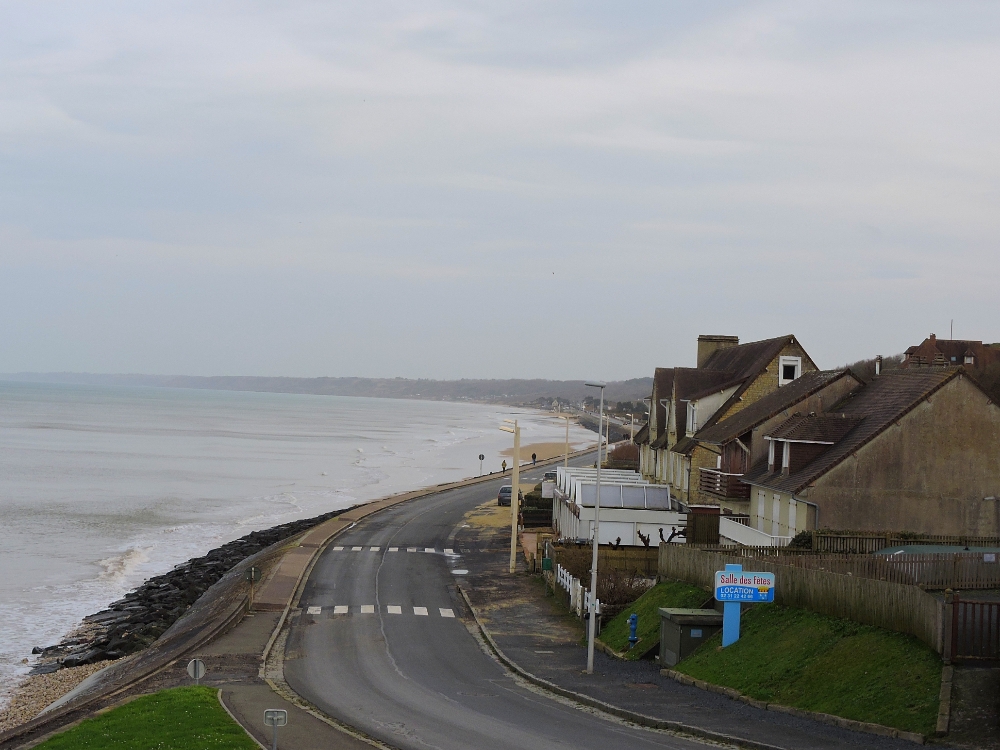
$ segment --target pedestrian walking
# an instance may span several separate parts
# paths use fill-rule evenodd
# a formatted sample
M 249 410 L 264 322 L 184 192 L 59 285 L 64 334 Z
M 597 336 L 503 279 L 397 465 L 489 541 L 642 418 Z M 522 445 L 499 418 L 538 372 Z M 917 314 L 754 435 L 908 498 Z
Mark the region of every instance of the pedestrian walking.
M 505 472 L 506 472 L 507 466 L 506 460 L 503 460 L 502 463 L 502 471 Z
M 532 457 L 532 462 L 533 466 L 536 464 L 537 458 L 536 454 L 534 453 L 532 453 L 531 459 Z

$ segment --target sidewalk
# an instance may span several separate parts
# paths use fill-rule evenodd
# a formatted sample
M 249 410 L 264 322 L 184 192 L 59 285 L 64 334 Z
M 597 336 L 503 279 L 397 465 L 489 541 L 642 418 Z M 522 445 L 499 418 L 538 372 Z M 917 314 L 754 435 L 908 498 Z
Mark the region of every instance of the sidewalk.
M 587 675 L 584 630 L 579 620 L 569 615 L 547 593 L 540 577 L 527 575 L 523 570 L 523 558 L 519 555 L 519 573 L 511 577 L 507 572 L 508 556 L 503 553 L 503 529 L 472 524 L 458 535 L 457 546 L 470 572 L 463 586 L 482 624 L 505 656 L 524 671 L 564 689 L 624 710 L 663 721 L 679 723 L 707 733 L 720 734 L 749 741 L 751 745 L 800 750 L 826 750 L 834 748 L 911 749 L 915 743 L 851 731 L 776 712 L 762 710 L 726 697 L 681 684 L 661 675 L 655 661 L 624 662 L 596 652 L 594 675 Z

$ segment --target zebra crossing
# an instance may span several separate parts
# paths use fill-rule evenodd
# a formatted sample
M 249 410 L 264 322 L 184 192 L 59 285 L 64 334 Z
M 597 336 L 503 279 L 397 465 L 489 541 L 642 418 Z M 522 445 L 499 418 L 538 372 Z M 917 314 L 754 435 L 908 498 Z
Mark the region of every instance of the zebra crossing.
M 414 553 L 421 552 L 431 554 L 439 554 L 438 550 L 433 547 L 403 547 L 393 546 L 387 548 L 387 552 L 392 553 L 403 551 L 410 553 Z M 331 547 L 333 552 L 360 552 L 364 551 L 375 552 L 379 552 L 382 548 L 379 546 L 350 546 L 343 545 Z M 444 548 L 442 551 L 445 556 L 455 556 L 456 554 L 453 548 Z
M 432 612 L 442 618 L 449 618 L 453 619 L 457 616 L 452 608 L 430 608 L 422 606 L 414 606 L 405 608 L 401 605 L 386 605 L 380 609 L 374 604 L 361 605 L 307 606 L 306 615 L 319 616 L 326 614 L 337 616 L 374 614 L 378 611 L 382 611 L 388 615 L 399 615 L 410 614 L 408 610 L 412 610 L 412 615 L 425 617 L 432 616 Z

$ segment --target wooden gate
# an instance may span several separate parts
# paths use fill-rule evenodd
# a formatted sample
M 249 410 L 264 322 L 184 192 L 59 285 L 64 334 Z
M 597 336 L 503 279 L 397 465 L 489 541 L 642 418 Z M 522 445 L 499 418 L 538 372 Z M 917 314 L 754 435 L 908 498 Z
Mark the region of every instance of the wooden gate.
M 953 602 L 952 643 L 953 660 L 1000 660 L 1000 602 L 976 601 L 961 601 L 959 596 L 955 594 Z

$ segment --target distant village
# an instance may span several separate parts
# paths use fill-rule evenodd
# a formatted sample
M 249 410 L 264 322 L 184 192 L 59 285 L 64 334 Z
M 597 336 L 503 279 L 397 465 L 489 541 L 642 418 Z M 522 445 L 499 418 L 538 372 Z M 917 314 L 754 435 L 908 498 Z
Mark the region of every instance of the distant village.
M 667 489 L 668 504 L 615 521 L 602 512 L 601 542 L 635 544 L 684 515 L 711 517 L 708 543 L 784 547 L 804 533 L 821 529 L 946 538 L 997 537 L 1000 533 L 1000 413 L 996 400 L 1000 385 L 1000 344 L 938 338 L 933 334 L 900 356 L 866 360 L 838 370 L 819 370 L 802 342 L 794 334 L 742 344 L 735 335 L 701 335 L 697 341 L 697 367 L 655 368 L 649 397 L 633 438 L 610 452 L 607 469 L 635 469 L 641 483 Z

